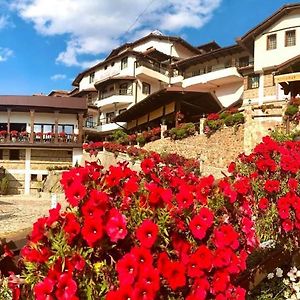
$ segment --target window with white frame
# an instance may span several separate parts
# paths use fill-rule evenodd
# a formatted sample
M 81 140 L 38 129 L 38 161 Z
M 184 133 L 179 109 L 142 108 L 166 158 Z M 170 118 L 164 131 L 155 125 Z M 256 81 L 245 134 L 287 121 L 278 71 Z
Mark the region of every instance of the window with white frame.
M 267 50 L 272 50 L 277 48 L 277 38 L 276 34 L 271 34 L 267 36 Z
M 287 47 L 291 46 L 295 46 L 296 44 L 296 30 L 289 30 L 285 32 L 285 46 Z
M 128 67 L 128 57 L 124 57 L 121 61 L 121 70 L 122 70 Z
M 93 72 L 89 74 L 89 83 L 93 83 L 95 78 L 95 72 Z
M 256 74 L 254 75 L 248 76 L 248 89 L 252 89 L 259 88 L 259 82 L 260 76 Z

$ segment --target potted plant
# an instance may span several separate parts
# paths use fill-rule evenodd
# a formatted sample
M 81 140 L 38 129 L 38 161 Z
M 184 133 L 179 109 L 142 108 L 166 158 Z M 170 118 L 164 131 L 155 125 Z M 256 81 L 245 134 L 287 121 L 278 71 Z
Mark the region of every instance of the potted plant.
M 14 130 L 10 131 L 10 134 L 12 142 L 16 142 L 18 135 L 18 131 Z
M 1 130 L 0 133 L 0 141 L 3 142 L 5 141 L 5 138 L 7 134 L 7 131 L 5 130 Z

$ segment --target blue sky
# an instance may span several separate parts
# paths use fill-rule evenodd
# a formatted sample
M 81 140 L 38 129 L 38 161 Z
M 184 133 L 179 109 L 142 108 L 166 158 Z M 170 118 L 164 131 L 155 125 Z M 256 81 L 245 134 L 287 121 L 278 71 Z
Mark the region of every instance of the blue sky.
M 283 5 L 292 1 L 275 0 L 163 0 L 100 0 L 0 0 L 0 95 L 19 94 L 49 93 L 52 89 L 72 89 L 71 83 L 75 76 L 84 69 L 102 59 L 113 48 L 126 41 L 131 41 L 157 29 L 168 35 L 181 36 L 194 45 L 199 45 L 215 39 L 222 46 L 233 44 L 236 38 L 242 35 L 262 21 Z

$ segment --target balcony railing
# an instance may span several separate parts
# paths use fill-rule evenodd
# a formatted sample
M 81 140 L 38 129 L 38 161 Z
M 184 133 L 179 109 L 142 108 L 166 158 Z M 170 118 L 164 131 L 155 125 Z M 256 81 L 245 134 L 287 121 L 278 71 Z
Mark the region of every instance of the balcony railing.
M 79 136 L 76 134 L 58 133 L 56 138 L 55 133 L 51 132 L 52 133 L 32 133 L 34 134 L 26 133 L 22 132 L 18 134 L 0 134 L 0 144 L 14 143 L 25 144 L 42 144 L 46 143 L 53 144 L 62 144 L 79 143 Z
M 202 68 L 198 70 L 192 72 L 186 73 L 184 73 L 184 77 L 185 79 L 197 76 L 202 75 L 216 71 L 217 71 L 233 67 L 235 67 L 239 69 L 242 68 L 253 66 L 254 62 L 255 61 L 250 61 L 248 62 L 238 62 L 234 63 L 226 64 L 226 66 L 221 67 L 217 67 L 213 69 L 209 68 Z
M 88 120 L 86 120 L 85 125 L 86 128 L 96 128 L 97 126 L 97 122 L 92 121 Z
M 140 60 L 136 62 L 136 64 L 137 68 L 141 66 L 148 68 L 152 70 L 160 73 L 164 75 L 168 76 L 168 72 L 167 68 L 164 67 L 158 64 L 153 63 L 146 61 Z
M 100 94 L 100 100 L 116 95 L 133 95 L 133 93 L 132 88 L 128 89 L 118 89 L 105 93 Z

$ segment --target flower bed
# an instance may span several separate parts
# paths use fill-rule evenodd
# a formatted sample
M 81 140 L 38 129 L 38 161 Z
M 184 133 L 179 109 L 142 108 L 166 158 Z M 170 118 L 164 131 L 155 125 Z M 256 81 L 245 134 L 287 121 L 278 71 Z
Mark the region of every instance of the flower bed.
M 223 112 L 219 114 L 220 113 L 213 113 L 208 115 L 207 118 L 204 123 L 204 133 L 209 136 L 221 128 L 225 125 L 229 127 L 236 126 L 244 123 L 244 117 L 243 113 L 239 112 L 235 109 L 231 109 Z
M 169 136 L 172 140 L 180 140 L 187 137 L 195 135 L 196 131 L 195 125 L 192 123 L 184 123 L 180 124 L 176 127 L 171 129 L 165 133 L 165 136 Z
M 241 154 L 229 167 L 230 176 L 215 182 L 213 176 L 199 177 L 193 166 L 188 170 L 182 167 L 181 158 L 174 155 L 164 159 L 156 153 L 148 153 L 141 163 L 141 171 L 137 173 L 129 168 L 125 162 L 111 167 L 106 171 L 95 163 L 88 163 L 85 167 L 75 168 L 63 174 L 62 182 L 69 205 L 65 212 L 60 212 L 60 206 L 51 210 L 48 216 L 39 219 L 35 224 L 27 244 L 22 251 L 23 276 L 26 282 L 21 291 L 24 298 L 49 299 L 200 299 L 245 299 L 246 291 L 239 284 L 241 274 L 268 254 L 263 245 L 270 244 L 279 251 L 293 253 L 299 250 L 300 234 L 300 189 L 299 185 L 300 163 L 300 142 L 290 141 L 279 143 L 266 136 L 250 155 Z M 84 147 L 88 150 L 97 149 L 95 144 Z M 274 264 L 274 274 L 279 272 Z M 288 287 L 296 289 L 291 282 Z

